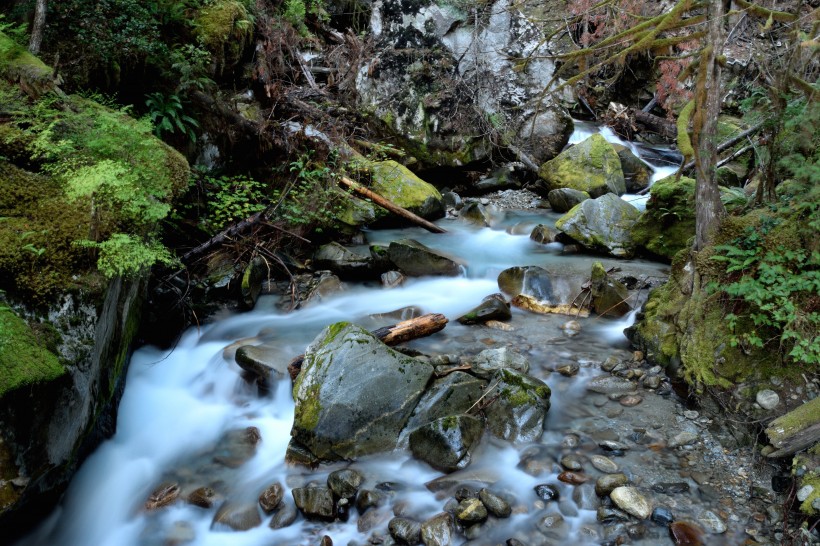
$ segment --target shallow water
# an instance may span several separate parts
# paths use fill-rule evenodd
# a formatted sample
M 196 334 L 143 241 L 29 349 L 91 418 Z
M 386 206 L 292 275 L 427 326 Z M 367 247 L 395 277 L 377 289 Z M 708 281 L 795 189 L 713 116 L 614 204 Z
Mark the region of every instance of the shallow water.
M 561 255 L 561 245 L 537 245 L 527 234 L 538 223 L 553 224 L 559 216 L 548 212 L 498 212 L 491 228 L 480 228 L 452 220 L 441 221 L 449 233 L 437 236 L 417 229 L 373 231 L 366 234 L 370 243 L 384 243 L 409 236 L 458 258 L 464 265 L 463 277 L 409 279 L 402 287 L 390 290 L 359 284 L 322 301 L 284 315 L 273 296 L 263 297 L 252 312 L 222 318 L 212 324 L 186 332 L 172 352 L 143 347 L 133 356 L 119 413 L 117 433 L 86 460 L 56 512 L 22 544 L 65 546 L 85 545 L 120 546 L 166 544 L 225 545 L 316 544 L 326 534 L 337 544 L 366 544 L 369 538 L 386 536 L 387 523 L 394 513 L 421 520 L 441 512 L 448 498 L 445 492 L 433 493 L 424 484 L 443 475 L 402 452 L 365 458 L 352 464 L 366 475 L 365 489 L 390 481 L 394 492 L 387 505 L 359 514 L 353 509 L 348 523 L 314 523 L 301 518 L 289 528 L 275 531 L 268 527 L 270 516 L 252 530 L 236 533 L 212 524 L 216 508 L 204 509 L 181 502 L 147 513 L 141 506 L 160 482 L 179 482 L 183 498 L 196 487 L 211 486 L 226 500 L 252 502 L 269 485 L 278 480 L 289 489 L 324 480 L 341 463 L 312 471 L 283 464 L 293 415 L 290 381 L 282 380 L 265 396 L 243 380 L 232 358 L 234 348 L 242 343 L 276 345 L 284 355 L 295 356 L 328 324 L 346 319 L 372 327 L 397 321 L 386 317 L 371 317 L 411 305 L 452 319 L 444 331 L 409 345 L 429 355 L 472 355 L 490 347 L 508 346 L 528 357 L 532 374 L 546 381 L 553 391 L 544 437 L 537 444 L 514 446 L 485 436 L 469 468 L 450 477 L 459 483 L 481 483 L 511 499 L 514 515 L 482 528 L 473 544 L 500 544 L 514 536 L 526 544 L 597 544 L 627 533 L 623 524 L 604 525 L 596 520 L 597 497 L 588 491 L 600 473 L 588 464 L 589 454 L 604 454 L 598 444 L 608 439 L 629 444 L 630 450 L 612 459 L 644 492 L 655 482 L 685 482 L 691 491 L 684 495 L 652 494 L 652 504 L 672 507 L 680 517 L 694 519 L 706 508 L 732 515 L 719 496 L 703 494 L 703 487 L 681 472 L 686 451 L 661 448 L 669 436 L 683 430 L 702 430 L 681 417 L 683 406 L 673 397 L 642 391 L 643 403 L 626 409 L 615 400 L 585 390 L 587 380 L 602 373 L 598 365 L 612 354 L 627 360 L 631 354 L 621 331 L 633 321 L 634 313 L 620 320 L 584 318 L 579 336 L 570 339 L 559 328 L 569 317 L 531 314 L 514 308 L 510 331 L 460 325 L 453 320 L 499 289 L 495 277 L 505 268 L 516 265 L 536 265 L 585 280 L 595 259 L 637 277 L 663 277 L 665 265 L 640 260 L 626 261 L 579 255 Z M 228 431 L 257 426 L 263 438 L 254 455 L 237 469 L 218 462 L 225 445 L 219 439 Z M 557 479 L 560 458 L 570 453 L 585 462 L 584 470 L 592 479 L 582 493 Z M 666 528 L 645 522 L 633 543 L 668 544 Z M 562 500 L 545 504 L 534 495 L 533 486 L 546 483 L 557 486 Z M 715 544 L 739 544 L 740 525 L 733 523 L 727 533 L 713 538 Z M 578 375 L 566 378 L 552 370 L 568 362 L 579 365 Z M 638 291 L 633 302 L 637 306 L 647 294 Z

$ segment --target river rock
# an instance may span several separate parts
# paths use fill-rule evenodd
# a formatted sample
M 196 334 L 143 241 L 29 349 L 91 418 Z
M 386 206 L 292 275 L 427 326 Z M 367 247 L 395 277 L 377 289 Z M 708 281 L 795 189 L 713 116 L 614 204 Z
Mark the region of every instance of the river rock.
M 601 262 L 597 261 L 593 263 L 591 275 L 590 290 L 593 311 L 599 315 L 616 317 L 620 317 L 630 312 L 632 308 L 627 302 L 629 298 L 629 292 L 623 284 L 609 276 Z
M 492 225 L 493 215 L 491 210 L 480 202 L 472 201 L 464 205 L 459 214 L 459 217 L 465 221 L 476 225 L 488 227 Z
M 257 427 L 248 427 L 247 428 L 228 431 L 219 440 L 216 447 L 213 458 L 214 462 L 221 464 L 230 468 L 238 468 L 255 455 L 257 446 L 261 439 L 261 435 Z
M 468 325 L 471 324 L 484 323 L 491 320 L 502 321 L 511 320 L 511 315 L 510 306 L 502 294 L 493 294 L 484 298 L 480 304 L 457 319 L 462 324 Z
M 259 496 L 259 503 L 264 512 L 268 514 L 272 513 L 279 507 L 284 495 L 284 489 L 281 483 L 276 482 L 265 489 Z
M 690 247 L 689 240 L 695 235 L 695 212 L 693 207 L 695 187 L 695 180 L 682 176 L 679 181 L 672 175 L 654 183 L 650 190 L 650 197 L 646 204 L 646 208 L 632 228 L 632 238 L 635 245 L 644 248 L 652 254 L 671 260 L 680 250 Z
M 506 269 L 500 273 L 497 280 L 499 288 L 508 296 L 512 297 L 522 294 L 531 296 L 540 301 L 551 301 L 553 297 L 551 273 L 545 269 L 537 266 L 519 266 Z
M 764 389 L 756 393 L 756 401 L 759 406 L 765 410 L 771 410 L 775 408 L 779 405 L 780 401 L 779 395 L 774 391 L 770 389 Z
M 625 258 L 631 257 L 634 253 L 634 245 L 632 241 L 631 231 L 640 214 L 637 208 L 623 200 L 614 194 L 607 194 L 595 199 L 589 199 L 576 206 L 563 216 L 556 223 L 556 228 L 588 249 L 602 251 L 616 257 Z
M 294 442 L 303 446 L 321 460 L 350 459 L 362 455 L 395 449 L 398 437 L 433 373 L 432 366 L 417 359 L 408 357 L 391 349 L 361 327 L 342 322 L 326 327 L 306 349 L 301 371 L 294 384 L 295 415 L 291 434 Z
M 659 525 L 664 526 L 668 526 L 674 521 L 674 517 L 672 512 L 668 507 L 659 506 L 654 508 L 650 517 L 651 521 Z
M 412 239 L 405 239 L 391 242 L 388 249 L 388 255 L 391 261 L 405 274 L 409 276 L 424 276 L 428 275 L 449 276 L 457 276 L 461 274 L 461 265 L 455 260 Z
M 529 370 L 529 362 L 524 356 L 507 347 L 502 347 L 495 349 L 487 349 L 481 352 L 472 359 L 471 366 L 471 373 L 482 378 L 488 379 L 501 369 L 511 369 L 526 374 Z
M 268 270 L 266 262 L 260 257 L 256 257 L 251 260 L 244 270 L 240 284 L 240 303 L 247 309 L 251 309 L 255 306 L 262 289 L 262 284 L 268 275 Z
M 406 279 L 402 273 L 398 271 L 387 271 L 380 276 L 382 285 L 386 288 L 395 288 L 402 285 Z
M 693 523 L 685 521 L 675 521 L 669 527 L 669 532 L 675 545 L 678 546 L 702 546 L 704 543 L 704 534 L 703 530 Z
M 586 389 L 597 393 L 609 395 L 610 394 L 622 394 L 634 392 L 636 388 L 635 384 L 631 381 L 616 376 L 606 375 L 602 375 L 594 378 L 586 384 Z
M 262 380 L 279 379 L 286 377 L 288 374 L 287 366 L 290 360 L 278 347 L 262 345 L 258 346 L 249 345 L 245 345 L 238 348 L 235 355 L 235 360 L 239 367 Z
M 579 485 L 588 481 L 590 478 L 582 473 L 569 471 L 568 470 L 560 473 L 557 477 L 559 481 L 573 485 Z
M 480 441 L 484 428 L 484 422 L 479 418 L 468 415 L 454 415 L 437 419 L 413 431 L 409 437 L 409 447 L 415 458 L 426 462 L 436 469 L 446 472 L 450 472 L 464 468 L 470 463 L 473 449 Z
M 553 159 L 541 165 L 538 173 L 543 182 L 535 187 L 543 195 L 548 195 L 549 191 L 560 188 L 569 188 L 586 192 L 594 198 L 610 192 L 619 196 L 627 191 L 618 153 L 602 135 L 596 133 L 583 141 L 567 149 Z
M 388 531 L 391 537 L 401 544 L 415 545 L 421 543 L 421 524 L 414 520 L 402 517 L 393 517 L 388 524 Z
M 593 467 L 599 471 L 608 474 L 613 474 L 618 472 L 619 468 L 617 464 L 613 461 L 607 457 L 600 455 L 594 454 L 590 456 L 590 461 Z
M 187 500 L 189 503 L 199 507 L 208 509 L 213 506 L 218 498 L 219 498 L 215 490 L 210 487 L 199 487 L 193 491 L 188 495 Z
M 698 439 L 698 435 L 696 433 L 689 431 L 683 431 L 670 438 L 667 444 L 668 448 L 673 448 L 681 446 L 688 445 L 694 443 Z
M 611 492 L 618 487 L 624 486 L 629 483 L 628 477 L 622 473 L 615 473 L 602 476 L 597 479 L 595 486 L 595 492 L 598 496 L 603 497 L 610 495 Z
M 441 194 L 435 187 L 417 176 L 406 167 L 393 160 L 387 160 L 368 164 L 372 181 L 370 189 L 397 205 L 423 218 L 434 219 L 444 216 L 445 209 Z M 385 215 L 386 211 L 376 210 L 377 218 Z
M 486 520 L 488 516 L 488 510 L 480 499 L 476 498 L 469 498 L 460 501 L 455 514 L 456 518 L 460 524 L 467 526 L 482 522 Z
M 219 508 L 213 518 L 211 528 L 227 527 L 236 531 L 245 531 L 261 525 L 262 520 L 256 503 L 226 501 Z
M 586 483 L 588 484 L 582 484 L 577 487 L 573 488 L 572 495 L 572 499 L 580 510 L 593 510 L 598 508 L 600 502 L 595 492 L 595 488 L 592 484 Z
M 455 528 L 452 516 L 448 513 L 444 512 L 432 517 L 421 524 L 421 540 L 425 546 L 451 546 L 455 537 Z
M 175 482 L 164 483 L 157 487 L 149 496 L 144 505 L 146 510 L 154 510 L 171 504 L 179 498 L 180 492 L 179 484 Z
M 292 489 L 292 494 L 296 507 L 309 519 L 319 519 L 328 521 L 332 521 L 336 515 L 333 494 L 330 488 L 324 487 L 302 487 Z
M 560 232 L 553 227 L 542 224 L 539 224 L 534 228 L 530 234 L 530 239 L 538 243 L 545 244 L 555 242 Z
M 589 193 L 571 188 L 559 188 L 551 191 L 547 194 L 547 198 L 553 211 L 559 213 L 566 213 L 578 204 L 590 198 Z
M 651 515 L 652 509 L 649 503 L 646 499 L 636 488 L 627 486 L 621 486 L 611 490 L 610 497 L 619 508 L 639 519 L 647 519 Z
M 367 278 L 376 276 L 378 272 L 374 270 L 373 259 L 369 256 L 364 256 L 347 248 L 336 242 L 331 242 L 320 247 L 313 255 L 313 263 L 315 269 L 328 269 L 342 278 L 356 279 Z
M 628 147 L 618 144 L 611 145 L 616 151 L 619 158 L 625 181 L 626 192 L 634 194 L 640 192 L 648 187 L 651 179 L 651 171 L 648 165 L 636 156 Z
M 487 384 L 487 382 L 461 371 L 456 371 L 436 380 L 427 389 L 419 401 L 402 434 L 399 444 L 403 444 L 407 437 L 415 429 L 439 418 L 466 413 L 481 397 Z
M 708 532 L 714 534 L 721 534 L 727 532 L 727 527 L 723 520 L 716 514 L 710 510 L 704 510 L 698 514 L 697 519 L 698 523 Z
M 337 497 L 344 499 L 353 499 L 364 480 L 362 473 L 354 469 L 348 468 L 334 471 L 329 474 L 327 480 L 327 485 Z
M 506 500 L 492 492 L 486 488 L 479 489 L 478 497 L 484 505 L 489 513 L 499 518 L 505 518 L 510 516 L 512 512 L 512 507 Z
M 543 433 L 545 418 L 550 406 L 550 389 L 543 381 L 512 369 L 501 369 L 494 374 L 495 392 L 500 396 L 484 410 L 490 432 L 497 437 L 515 443 L 537 441 Z

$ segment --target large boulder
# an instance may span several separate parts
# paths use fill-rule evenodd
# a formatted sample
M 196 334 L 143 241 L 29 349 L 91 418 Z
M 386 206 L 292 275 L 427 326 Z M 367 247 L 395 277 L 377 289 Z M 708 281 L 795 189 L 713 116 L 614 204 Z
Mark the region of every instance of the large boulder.
M 555 72 L 555 64 L 550 56 L 567 37 L 534 20 L 547 8 L 559 21 L 567 10 L 565 2 L 553 0 L 532 6 L 507 0 L 475 7 L 479 13 L 456 4 L 424 0 L 409 3 L 398 0 L 382 0 L 373 3 L 369 34 L 375 39 L 375 52 L 368 62 L 361 65 L 356 80 L 356 95 L 361 109 L 371 113 L 405 141 L 401 145 L 410 150 L 423 164 L 456 166 L 488 158 L 495 146 L 495 136 L 500 135 L 539 162 L 555 156 L 569 140 L 573 124 L 565 109 L 550 96 L 544 97 L 543 90 L 548 87 Z M 557 99 L 572 99 L 570 90 Z
M 632 237 L 634 244 L 657 256 L 670 260 L 681 250 L 691 246 L 689 241 L 695 234 L 695 209 L 694 204 L 695 182 L 692 178 L 682 177 L 676 181 L 674 176 L 669 176 L 653 184 L 650 190 L 650 197 L 646 204 L 646 208 L 632 229 Z
M 433 373 L 432 366 L 392 350 L 367 331 L 358 326 L 342 322 L 326 327 L 306 349 L 302 369 L 294 384 L 293 393 L 296 406 L 291 436 L 296 444 L 305 448 L 317 458 L 325 460 L 350 459 L 363 455 L 395 449 L 400 434 Z
M 552 274 L 545 269 L 537 266 L 516 266 L 504 270 L 500 273 L 497 279 L 498 285 L 502 292 L 511 298 L 521 294 L 531 296 L 541 301 L 551 301 L 553 296 L 552 285 Z
M 416 407 L 406 426 L 405 434 L 439 418 L 465 413 L 480 399 L 487 384 L 486 382 L 465 372 L 457 371 L 436 380 L 425 392 Z
M 315 252 L 313 258 L 315 269 L 329 269 L 343 278 L 358 278 L 377 277 L 381 272 L 374 267 L 374 261 L 372 257 L 359 254 L 336 242 L 332 242 L 322 246 Z
M 569 188 L 560 188 L 549 191 L 547 198 L 553 211 L 560 213 L 564 213 L 569 211 L 576 205 L 590 198 L 590 194 L 585 191 Z
M 404 239 L 391 242 L 388 248 L 388 256 L 391 262 L 397 266 L 404 274 L 411 276 L 425 276 L 429 275 L 450 276 L 457 276 L 461 274 L 461 265 L 455 260 L 412 239 Z
M 651 179 L 651 170 L 649 166 L 639 158 L 627 147 L 619 144 L 614 144 L 613 147 L 616 151 L 618 155 L 624 176 L 626 189 L 627 193 L 637 193 L 647 188 Z
M 592 267 L 590 288 L 592 307 L 595 312 L 599 315 L 619 317 L 624 315 L 631 311 L 631 307 L 627 302 L 629 295 L 628 289 L 620 282 L 610 277 L 601 262 L 595 262 Z
M 544 431 L 544 421 L 550 406 L 551 389 L 541 380 L 512 369 L 500 369 L 494 376 L 495 389 L 498 397 L 484 409 L 489 429 L 492 434 L 499 438 L 517 443 L 537 441 Z
M 634 245 L 632 241 L 631 231 L 641 213 L 636 208 L 614 194 L 610 193 L 595 199 L 587 200 L 576 206 L 556 222 L 556 227 L 565 234 L 585 247 L 593 250 L 606 252 L 616 257 L 631 257 L 634 252 Z
M 625 180 L 618 154 L 611 144 L 600 134 L 595 134 L 566 150 L 553 159 L 542 164 L 538 173 L 543 182 L 535 187 L 544 195 L 555 189 L 568 188 L 586 192 L 593 197 L 598 197 L 606 193 L 621 195 L 626 192 Z
M 438 190 L 432 185 L 418 177 L 406 167 L 393 160 L 370 163 L 369 168 L 372 179 L 372 190 L 399 206 L 406 209 L 423 218 L 434 219 L 444 216 L 445 209 L 442 197 Z M 384 216 L 385 212 L 380 209 L 376 211 L 377 218 Z

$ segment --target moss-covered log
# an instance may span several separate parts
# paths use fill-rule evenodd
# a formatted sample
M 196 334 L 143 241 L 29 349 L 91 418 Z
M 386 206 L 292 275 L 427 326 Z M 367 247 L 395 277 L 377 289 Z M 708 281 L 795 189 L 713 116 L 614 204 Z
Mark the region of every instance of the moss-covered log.
M 771 457 L 780 457 L 795 453 L 816 443 L 820 442 L 820 396 L 803 404 L 794 410 L 771 422 L 765 431 L 772 445 L 778 449 L 767 456 Z

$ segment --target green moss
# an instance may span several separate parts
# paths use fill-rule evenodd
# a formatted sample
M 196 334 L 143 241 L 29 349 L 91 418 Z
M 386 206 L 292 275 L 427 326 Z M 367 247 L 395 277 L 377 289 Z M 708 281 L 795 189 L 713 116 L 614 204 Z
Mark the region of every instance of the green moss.
M 226 62 L 230 64 L 238 62 L 241 57 L 242 51 L 253 36 L 254 18 L 250 11 L 248 3 L 238 0 L 217 0 L 200 11 L 195 23 L 201 40 L 223 65 Z
M 563 152 L 553 159 L 543 164 L 539 170 L 539 176 L 546 182 L 548 191 L 560 188 L 569 188 L 587 192 L 593 197 L 598 197 L 606 193 L 611 192 L 622 194 L 626 191 L 624 177 L 619 157 L 612 145 L 606 141 L 600 134 L 596 134 Z
M 670 260 L 680 251 L 691 246 L 689 242 L 695 233 L 694 197 L 695 183 L 693 179 L 682 177 L 678 182 L 671 176 L 656 182 L 651 188 L 646 208 L 631 231 L 633 242 L 653 254 Z
M 54 71 L 4 33 L 0 32 L 0 77 L 17 82 L 21 82 L 27 88 L 40 94 L 52 89 L 55 84 Z
M 7 308 L 0 308 L 0 398 L 9 392 L 20 388 L 52 381 L 66 373 L 65 368 L 60 364 L 56 355 L 47 350 L 36 336 L 28 324 Z

